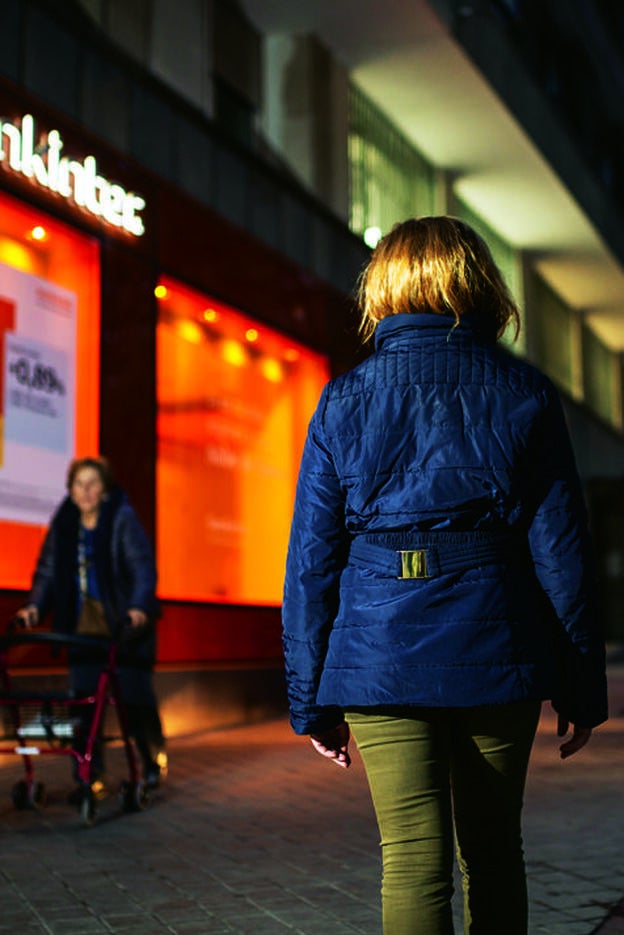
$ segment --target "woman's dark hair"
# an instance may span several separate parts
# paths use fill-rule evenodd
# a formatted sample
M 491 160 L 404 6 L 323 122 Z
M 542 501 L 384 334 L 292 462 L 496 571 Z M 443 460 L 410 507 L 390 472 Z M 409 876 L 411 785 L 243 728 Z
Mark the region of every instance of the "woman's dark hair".
M 519 311 L 485 242 L 475 230 L 462 220 L 447 216 L 410 219 L 397 224 L 380 240 L 360 278 L 358 289 L 358 297 L 362 313 L 360 331 L 365 340 L 371 337 L 379 321 L 388 316 L 400 313 L 435 313 L 454 317 L 456 324 L 465 314 L 471 314 L 492 337 L 500 338 L 509 323 L 513 323 L 517 337 L 520 325 Z
M 105 492 L 109 492 L 113 484 L 113 480 L 110 465 L 107 459 L 101 456 L 94 456 L 73 459 L 68 468 L 66 482 L 67 489 L 70 490 L 77 474 L 82 468 L 91 468 L 97 471 L 104 487 Z

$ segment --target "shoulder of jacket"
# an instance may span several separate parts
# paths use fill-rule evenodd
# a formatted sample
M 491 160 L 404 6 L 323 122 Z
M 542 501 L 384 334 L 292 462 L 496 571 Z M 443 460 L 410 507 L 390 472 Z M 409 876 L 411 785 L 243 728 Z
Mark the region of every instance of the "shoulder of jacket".
M 78 509 L 68 494 L 61 502 L 52 516 L 50 523 L 50 529 L 55 532 L 64 532 L 78 528 L 78 520 L 79 514 Z
M 357 392 L 370 380 L 373 373 L 375 355 L 374 355 L 359 363 L 354 367 L 329 381 L 325 388 L 325 394 L 326 400 Z
M 120 488 L 114 488 L 105 502 L 105 508 L 109 515 L 111 524 L 116 527 L 124 524 L 129 520 L 133 520 L 137 515 L 125 492 Z
M 536 396 L 544 395 L 549 397 L 553 394 L 557 395 L 557 390 L 548 376 L 536 366 L 525 359 L 518 356 L 502 345 L 497 345 L 492 349 L 497 358 L 498 367 L 508 375 L 510 379 Z

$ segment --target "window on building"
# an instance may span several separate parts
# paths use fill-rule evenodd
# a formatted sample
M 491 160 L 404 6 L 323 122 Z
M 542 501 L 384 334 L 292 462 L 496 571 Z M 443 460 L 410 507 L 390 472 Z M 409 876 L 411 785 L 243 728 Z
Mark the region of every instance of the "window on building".
M 245 15 L 240 5 L 226 0 L 214 0 L 212 5 L 213 27 L 213 78 L 214 114 L 217 125 L 232 139 L 249 148 L 253 144 L 255 136 L 255 119 L 261 100 L 261 37 Z
M 99 247 L 95 240 L 77 232 L 40 211 L 2 194 L 0 198 L 0 357 L 2 361 L 0 389 L 0 588 L 27 589 L 42 539 L 52 513 L 64 493 L 67 466 L 72 457 L 97 454 L 99 434 L 99 388 L 100 294 Z
M 526 347 L 524 323 L 524 298 L 522 286 L 521 263 L 519 253 L 512 247 L 489 225 L 464 202 L 457 198 L 456 207 L 456 214 L 474 228 L 486 242 L 494 260 L 502 274 L 506 284 L 517 304 L 521 315 L 521 327 L 517 340 L 514 340 L 515 330 L 511 325 L 501 340 L 514 352 L 521 354 L 525 352 Z
M 574 398 L 582 398 L 583 392 L 581 377 L 581 340 L 578 314 L 559 297 L 541 277 L 535 275 L 532 290 L 534 301 L 531 317 L 531 344 L 537 365 Z
M 589 327 L 585 326 L 582 333 L 583 347 L 583 381 L 584 399 L 587 405 L 607 422 L 618 427 L 621 425 L 621 418 L 619 394 L 619 362 L 617 354 L 609 349 Z
M 284 566 L 299 462 L 308 422 L 329 373 L 326 359 L 227 305 L 164 277 L 158 287 L 157 371 L 158 375 L 157 540 L 160 593 L 163 598 L 277 606 L 281 601 Z
M 360 90 L 353 85 L 350 90 L 349 118 L 350 208 L 350 226 L 355 233 L 362 235 L 369 245 L 374 245 L 375 239 L 384 234 L 396 223 L 409 217 L 432 214 L 434 201 L 434 170 L 413 146 Z
M 252 148 L 254 136 L 254 130 L 255 110 L 247 100 L 234 89 L 225 82 L 215 77 L 214 82 L 214 114 L 216 123 L 226 136 L 247 148 Z

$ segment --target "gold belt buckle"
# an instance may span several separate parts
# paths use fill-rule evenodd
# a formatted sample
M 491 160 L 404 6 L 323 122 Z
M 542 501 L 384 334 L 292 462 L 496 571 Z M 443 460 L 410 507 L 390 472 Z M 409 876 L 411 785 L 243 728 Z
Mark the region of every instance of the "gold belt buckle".
M 401 573 L 398 580 L 413 579 L 422 579 L 429 578 L 427 563 L 427 550 L 423 549 L 417 550 L 398 550 L 401 560 Z

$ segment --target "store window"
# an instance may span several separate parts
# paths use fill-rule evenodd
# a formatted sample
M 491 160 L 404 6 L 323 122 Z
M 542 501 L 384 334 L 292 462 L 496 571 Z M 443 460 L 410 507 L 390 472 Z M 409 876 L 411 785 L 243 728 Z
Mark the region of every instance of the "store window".
M 329 373 L 326 359 L 227 305 L 164 277 L 158 285 L 157 371 L 158 375 L 157 544 L 160 594 L 162 598 L 276 606 L 281 602 L 285 558 L 298 468 L 308 422 Z
M 49 216 L 6 195 L 0 193 L 0 355 L 2 359 L 2 380 L 0 387 L 0 588 L 23 589 L 29 586 L 35 560 L 52 512 L 64 493 L 67 466 L 72 457 L 97 453 L 99 432 L 99 246 L 95 240 L 77 232 Z

